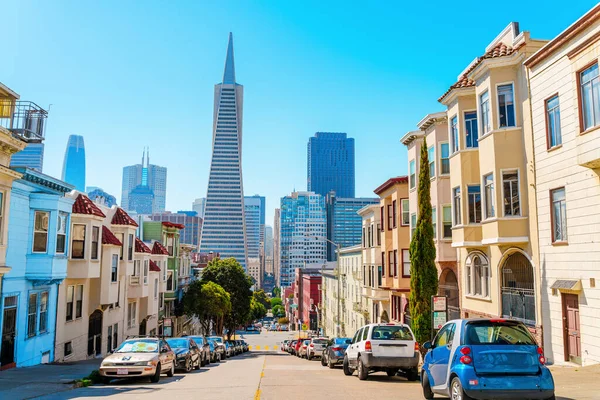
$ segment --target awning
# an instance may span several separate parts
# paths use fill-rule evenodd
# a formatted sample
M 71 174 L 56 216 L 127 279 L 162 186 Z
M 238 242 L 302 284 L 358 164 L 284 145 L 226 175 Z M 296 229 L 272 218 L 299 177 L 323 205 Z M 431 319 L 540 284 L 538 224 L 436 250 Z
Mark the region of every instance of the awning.
M 582 291 L 582 285 L 581 280 L 558 279 L 552 284 L 551 289 L 556 289 L 562 292 L 578 292 Z

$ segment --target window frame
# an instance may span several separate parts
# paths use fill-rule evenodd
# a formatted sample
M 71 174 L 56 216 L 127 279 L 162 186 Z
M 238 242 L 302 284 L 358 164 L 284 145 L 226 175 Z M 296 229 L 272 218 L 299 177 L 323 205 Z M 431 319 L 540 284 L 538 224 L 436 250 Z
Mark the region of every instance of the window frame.
M 92 225 L 91 251 L 90 258 L 92 260 L 98 260 L 100 255 L 99 254 L 100 233 L 100 228 L 101 227 Z
M 398 256 L 398 250 L 394 249 L 393 251 L 394 269 L 394 278 L 397 278 L 398 276 L 398 270 L 397 266 Z
M 481 176 L 483 177 L 482 182 L 483 191 L 484 205 L 483 210 L 484 208 L 485 214 L 483 220 L 491 219 L 492 218 L 496 218 L 496 209 L 495 205 L 496 201 L 495 196 L 495 187 L 494 172 L 492 172 Z M 490 191 L 491 199 L 491 209 L 492 215 L 488 215 L 488 193 L 487 189 L 488 185 L 486 183 L 486 178 L 491 176 L 491 187 Z
M 490 109 L 491 111 L 490 102 L 490 98 L 489 89 L 484 90 L 478 97 L 478 104 L 477 104 L 480 115 L 481 113 L 481 118 L 479 118 L 479 122 L 481 125 L 481 133 L 480 138 L 483 137 L 492 131 L 493 129 L 491 122 Z M 483 103 L 482 99 L 485 94 L 487 98 Z M 486 106 L 485 109 L 485 114 L 484 111 L 484 102 Z M 486 121 L 488 125 L 483 125 Z
M 442 239 L 451 240 L 452 238 L 452 228 L 453 224 L 452 217 L 452 204 L 443 204 L 441 208 L 442 208 L 442 228 L 443 226 L 442 235 Z M 450 220 L 444 220 L 444 209 L 446 209 L 447 208 L 451 209 L 450 210 Z M 446 236 L 445 234 L 445 230 L 447 223 L 450 228 L 450 236 Z
M 134 238 L 134 236 L 133 234 L 129 234 L 128 237 L 128 261 L 132 261 L 133 259 Z
M 522 211 L 521 205 L 522 207 L 521 194 L 521 189 L 520 185 L 521 185 L 520 171 L 517 167 L 516 169 L 501 169 L 500 173 L 502 177 L 502 192 L 503 216 L 509 218 L 518 217 L 522 217 Z M 516 172 L 517 180 L 518 210 L 518 214 L 506 214 L 505 197 L 505 181 L 504 176 L 507 172 L 508 174 Z
M 459 148 L 460 142 L 458 124 L 458 114 L 456 114 L 450 118 L 450 122 L 449 126 L 450 132 L 450 155 L 454 154 L 459 151 L 460 147 Z
M 409 161 L 409 188 L 410 190 L 415 189 L 416 185 L 416 176 L 417 170 L 416 165 L 416 161 L 417 160 L 413 159 Z
M 436 177 L 436 163 L 435 165 L 436 148 L 435 144 L 432 145 L 427 148 L 428 159 L 429 175 L 430 179 L 432 179 Z
M 408 249 L 401 249 L 402 263 L 402 277 L 405 278 L 410 278 L 411 274 L 410 270 L 411 268 L 410 254 L 410 250 Z M 405 273 L 405 268 L 407 264 L 407 262 L 409 267 L 408 274 Z M 408 262 L 405 260 L 408 259 Z
M 393 221 L 392 208 L 392 204 L 387 204 L 386 207 L 387 214 L 387 219 L 388 231 L 391 231 L 393 228 Z
M 401 216 L 401 226 L 410 226 L 410 202 L 408 198 L 401 198 L 400 200 Z M 404 219 L 405 215 L 409 217 L 407 223 Z M 406 201 L 406 205 L 405 207 L 405 203 Z
M 38 334 L 43 334 L 48 332 L 48 316 L 49 294 L 49 290 L 44 290 L 39 293 L 38 308 Z M 45 305 L 45 309 L 42 311 L 42 305 Z M 41 318 L 44 313 L 44 320 Z M 45 304 L 43 300 L 45 295 Z
M 553 149 L 562 146 L 562 132 L 561 128 L 560 105 L 560 97 L 558 92 L 550 96 L 544 100 L 544 109 L 546 134 L 546 138 L 547 150 Z M 551 116 L 548 114 L 552 111 L 548 109 L 548 104 L 556 98 L 558 102 L 556 107 L 551 109 L 556 112 L 553 116 L 555 130 L 558 126 L 558 135 L 556 135 L 560 143 L 552 145 L 552 133 L 550 129 L 550 122 Z
M 496 91 L 497 109 L 497 115 L 498 129 L 507 129 L 514 128 L 518 126 L 517 121 L 517 110 L 516 103 L 515 88 L 514 81 L 506 81 L 508 82 L 497 83 L 495 86 Z M 508 118 L 508 112 L 506 115 L 506 126 L 501 126 L 500 99 L 500 90 L 499 92 L 500 87 L 504 87 L 507 86 L 511 86 L 512 103 L 513 111 L 514 125 L 509 125 Z M 506 111 L 508 109 L 505 104 Z
M 449 176 L 450 174 L 450 145 L 448 141 L 444 141 L 439 143 L 439 152 L 440 166 L 440 170 L 439 175 L 442 176 Z M 447 146 L 448 157 L 443 158 L 443 145 Z M 448 172 L 444 172 L 444 164 L 447 164 L 447 168 Z M 443 162 L 446 161 L 446 163 Z
M 483 219 L 482 200 L 481 185 L 467 185 L 468 215 L 468 224 L 480 224 Z M 476 193 L 471 193 L 470 190 L 472 188 L 478 188 L 479 190 L 478 195 L 479 193 L 479 211 L 476 207 L 476 202 L 471 203 L 472 196 L 476 196 Z M 474 212 L 475 216 L 475 221 L 471 221 L 471 212 L 472 204 L 475 208 Z M 479 212 L 479 221 L 477 221 L 477 212 Z
M 55 254 L 67 254 L 68 249 L 67 242 L 69 222 L 69 214 L 63 211 L 59 211 L 57 217 L 56 243 L 55 248 Z M 59 236 L 64 236 L 62 252 L 59 250 Z M 64 219 L 61 223 L 61 217 L 64 217 Z M 61 231 L 61 227 L 64 229 Z
M 116 283 L 118 282 L 118 278 L 119 258 L 119 254 L 112 254 L 111 257 L 111 283 Z
M 567 213 L 567 209 L 566 202 L 567 204 L 566 193 L 566 189 L 565 185 L 560 187 L 554 188 L 549 191 L 550 212 L 551 226 L 551 234 L 552 244 L 568 244 L 568 229 Z M 564 191 L 564 200 L 565 214 L 564 229 L 565 233 L 558 241 L 555 234 L 555 223 L 556 223 L 554 215 L 554 205 L 553 194 L 558 191 Z
M 66 299 L 65 317 L 65 321 L 67 322 L 72 321 L 76 318 L 74 318 L 75 312 L 74 314 L 75 294 L 75 286 L 77 285 L 68 285 L 67 287 L 65 301 Z M 71 297 L 71 299 L 69 302 L 69 297 Z
M 28 292 L 27 311 L 27 327 L 26 338 L 28 339 L 37 336 L 38 322 L 38 314 L 39 292 Z M 34 298 L 33 303 L 32 302 L 32 297 Z
M 414 232 L 416 229 L 418 221 L 417 214 L 418 213 L 411 213 L 410 216 L 410 235 L 411 241 L 414 234 Z M 413 220 L 413 216 L 414 218 L 414 223 Z
M 85 259 L 86 250 L 85 252 L 85 250 L 87 238 L 87 225 L 85 224 L 79 224 L 73 223 L 71 237 L 71 258 L 74 259 Z M 74 242 L 81 242 L 83 243 L 81 256 L 76 257 L 73 253 L 75 250 Z M 76 241 L 75 236 L 76 226 L 82 226 L 83 228 L 83 240 L 77 239 Z
M 479 120 L 478 116 L 477 109 L 471 110 L 464 110 L 463 113 L 464 124 L 465 136 L 465 149 L 479 149 L 478 143 L 479 139 Z M 467 127 L 468 122 L 471 129 L 474 125 L 477 130 L 477 137 L 471 140 L 472 142 L 472 146 L 469 146 L 469 141 L 467 137 L 469 130 Z M 471 118 L 467 119 L 467 114 L 475 114 L 475 119 Z M 475 121 L 473 125 L 473 120 Z
M 434 240 L 437 240 L 437 207 L 432 205 L 432 221 L 431 219 L 433 230 L 433 236 Z
M 452 211 L 453 226 L 462 226 L 462 209 L 461 211 L 462 203 L 462 191 L 460 186 L 455 186 L 457 187 L 452 188 Z
M 577 71 L 576 76 L 577 95 L 578 97 L 577 102 L 578 106 L 579 122 L 580 133 L 583 133 L 596 127 L 600 126 L 600 115 L 598 123 L 589 127 L 585 127 L 583 107 L 583 94 L 581 82 L 581 77 L 584 72 L 596 65 L 598 69 L 600 80 L 600 65 L 597 59 L 596 59 Z
M 83 314 L 83 307 L 84 289 L 84 285 L 80 284 L 79 285 L 75 285 L 74 308 L 75 306 L 75 319 L 81 319 Z
M 32 253 L 39 254 L 44 254 L 48 253 L 49 236 L 50 218 L 51 214 L 49 211 L 41 210 L 34 210 L 34 216 L 32 248 Z M 38 214 L 45 214 L 47 217 L 48 225 L 45 231 L 41 230 L 37 230 L 37 218 Z M 35 242 L 36 235 L 45 234 L 45 241 L 44 250 L 35 250 L 36 243 Z

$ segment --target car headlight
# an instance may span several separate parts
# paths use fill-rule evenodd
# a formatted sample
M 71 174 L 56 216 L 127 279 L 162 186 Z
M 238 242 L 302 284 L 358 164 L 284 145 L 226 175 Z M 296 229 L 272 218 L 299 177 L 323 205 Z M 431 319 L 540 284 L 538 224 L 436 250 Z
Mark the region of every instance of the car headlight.
M 115 366 L 116 365 L 112 362 L 102 362 L 101 366 L 107 367 L 111 366 Z
M 142 362 L 137 362 L 132 365 L 136 366 L 152 366 L 155 364 L 151 361 L 140 361 Z
M 186 353 L 183 353 L 177 354 L 177 359 L 181 359 L 186 357 L 188 355 L 187 351 Z

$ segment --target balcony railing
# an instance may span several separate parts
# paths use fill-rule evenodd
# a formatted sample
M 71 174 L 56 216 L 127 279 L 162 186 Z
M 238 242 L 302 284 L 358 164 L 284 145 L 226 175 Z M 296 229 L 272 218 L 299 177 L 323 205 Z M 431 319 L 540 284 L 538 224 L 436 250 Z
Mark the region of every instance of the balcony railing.
M 140 281 L 140 277 L 138 276 L 130 276 L 130 284 L 133 285 L 139 285 Z
M 17 137 L 25 141 L 34 143 L 43 141 L 45 132 L 45 128 L 48 112 L 33 102 L 25 101 L 17 101 L 15 102 L 10 99 L 4 98 L 0 100 L 0 126 L 9 130 Z

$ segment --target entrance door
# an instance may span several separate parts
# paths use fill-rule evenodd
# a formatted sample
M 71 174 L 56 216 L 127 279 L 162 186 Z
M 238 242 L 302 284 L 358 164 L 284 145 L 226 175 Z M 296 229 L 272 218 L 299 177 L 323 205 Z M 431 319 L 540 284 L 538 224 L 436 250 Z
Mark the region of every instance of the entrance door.
M 563 302 L 563 318 L 564 330 L 565 352 L 565 361 L 570 361 L 576 363 L 581 364 L 580 326 L 579 309 L 578 296 L 573 294 L 562 294 Z
M 14 358 L 15 346 L 16 320 L 17 310 L 17 304 L 18 296 L 11 296 L 4 299 L 4 307 L 3 318 L 1 351 L 0 356 L 0 370 L 16 367 Z
M 103 313 L 99 310 L 95 310 L 90 316 L 89 320 L 88 331 L 88 356 L 100 356 L 102 352 L 101 348 L 102 340 L 102 323 Z
M 139 335 L 141 336 L 145 336 L 146 334 L 146 319 L 145 319 L 141 321 L 139 327 Z

